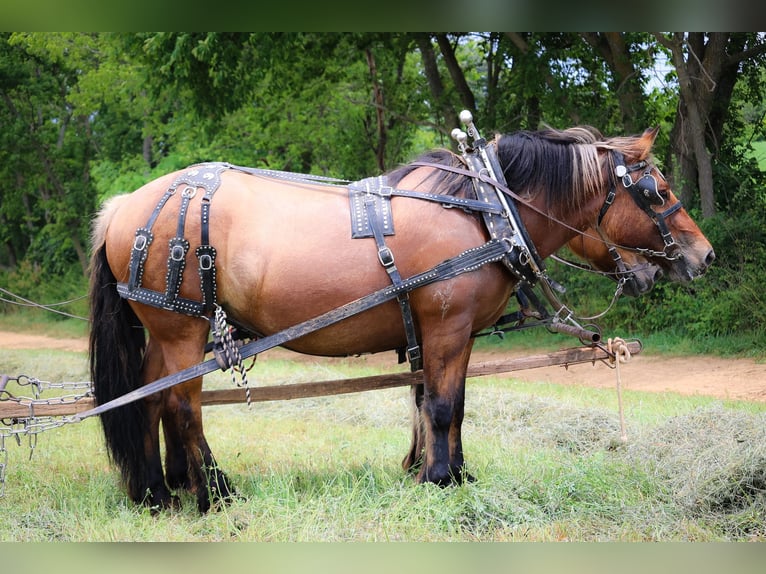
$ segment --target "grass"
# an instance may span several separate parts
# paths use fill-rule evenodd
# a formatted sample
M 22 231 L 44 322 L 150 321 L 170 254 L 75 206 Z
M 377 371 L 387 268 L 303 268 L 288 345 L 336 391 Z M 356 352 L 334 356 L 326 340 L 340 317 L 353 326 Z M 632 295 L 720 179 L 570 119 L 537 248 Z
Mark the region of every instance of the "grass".
M 205 410 L 206 434 L 220 464 L 237 485 L 241 498 L 218 511 L 199 516 L 191 497 L 183 493 L 181 510 L 154 515 L 128 501 L 107 458 L 97 421 L 91 419 L 38 435 L 31 459 L 28 438 L 5 440 L 8 461 L 0 527 L 2 541 L 582 541 L 674 541 L 763 540 L 766 536 L 766 404 L 625 391 L 629 443 L 621 444 L 613 391 L 542 383 L 522 383 L 510 378 L 491 377 L 470 381 L 463 435 L 469 470 L 479 479 L 474 483 L 447 489 L 415 484 L 398 465 L 409 446 L 409 396 L 406 388 L 272 403 L 210 407 Z M 370 375 L 372 367 L 354 359 L 299 364 L 271 359 L 265 354 L 251 373 L 252 385 Z M 45 380 L 81 380 L 88 375 L 83 353 L 0 350 L 2 372 L 21 370 Z M 206 380 L 207 388 L 231 386 L 228 374 L 215 373 Z

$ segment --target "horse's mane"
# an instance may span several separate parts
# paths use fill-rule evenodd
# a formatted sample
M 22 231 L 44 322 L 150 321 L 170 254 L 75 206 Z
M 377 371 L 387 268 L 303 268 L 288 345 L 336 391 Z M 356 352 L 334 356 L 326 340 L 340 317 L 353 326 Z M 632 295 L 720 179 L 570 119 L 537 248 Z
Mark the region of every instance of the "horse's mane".
M 564 130 L 546 129 L 538 131 L 521 131 L 496 136 L 494 140 L 499 162 L 503 170 L 509 189 L 522 196 L 530 197 L 538 193 L 547 193 L 545 200 L 546 208 L 551 214 L 560 214 L 566 210 L 577 209 L 582 203 L 605 187 L 612 172 L 611 159 L 602 160 L 598 151 L 614 148 L 629 157 L 642 159 L 646 151 L 640 142 L 640 138 L 634 136 L 605 138 L 596 129 L 589 126 L 579 126 Z M 427 181 L 440 193 L 457 196 L 470 196 L 472 185 L 469 178 L 446 171 L 435 171 Z M 415 161 L 454 166 L 465 167 L 461 157 L 446 149 L 435 149 L 421 156 Z M 389 185 L 395 186 L 407 175 L 418 167 L 409 163 L 388 174 Z
M 387 174 L 388 185 L 395 187 L 409 174 L 419 168 L 417 163 L 422 162 L 466 169 L 466 165 L 458 155 L 447 149 L 439 148 L 427 152 L 418 157 L 412 164 L 408 164 L 395 169 Z M 433 187 L 429 192 L 458 197 L 469 197 L 472 189 L 472 183 L 470 179 L 462 175 L 444 170 L 436 170 L 424 180 Z

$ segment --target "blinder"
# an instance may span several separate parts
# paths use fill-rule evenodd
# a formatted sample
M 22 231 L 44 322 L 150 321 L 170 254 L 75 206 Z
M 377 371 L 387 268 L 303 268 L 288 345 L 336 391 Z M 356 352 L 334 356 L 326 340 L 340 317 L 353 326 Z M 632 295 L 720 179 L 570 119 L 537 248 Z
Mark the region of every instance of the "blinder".
M 665 219 L 680 209 L 682 205 L 680 200 L 661 212 L 654 211 L 653 206 L 664 206 L 665 198 L 660 194 L 658 181 L 653 172 L 656 168 L 644 160 L 626 167 L 623 154 L 613 149 L 614 173 L 639 207 L 653 220 L 661 235 L 665 246 L 662 252 L 649 252 L 653 256 L 663 257 L 669 260 L 674 260 L 682 257 L 680 247 L 673 237 L 667 226 Z M 616 195 L 616 190 L 613 184 L 600 211 L 597 222 L 598 229 L 606 212 L 612 204 Z M 636 180 L 632 180 L 631 173 L 644 169 L 643 174 Z M 649 251 L 640 249 L 636 251 L 645 253 Z

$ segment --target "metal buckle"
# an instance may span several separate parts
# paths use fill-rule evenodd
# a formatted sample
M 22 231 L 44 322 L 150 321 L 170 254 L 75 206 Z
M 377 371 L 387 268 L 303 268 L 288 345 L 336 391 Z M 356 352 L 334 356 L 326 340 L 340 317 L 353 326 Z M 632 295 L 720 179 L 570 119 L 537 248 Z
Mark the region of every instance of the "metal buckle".
M 212 257 L 208 254 L 203 254 L 199 256 L 199 268 L 204 271 L 212 269 L 213 265 L 213 261 Z
M 137 251 L 142 251 L 146 248 L 148 241 L 146 235 L 136 235 L 134 242 L 133 249 Z
M 184 259 L 185 255 L 185 251 L 182 245 L 176 245 L 172 246 L 170 256 L 173 261 L 180 261 Z
M 383 246 L 378 249 L 378 258 L 381 264 L 384 268 L 388 268 L 394 265 L 394 256 L 391 250 L 387 246 Z

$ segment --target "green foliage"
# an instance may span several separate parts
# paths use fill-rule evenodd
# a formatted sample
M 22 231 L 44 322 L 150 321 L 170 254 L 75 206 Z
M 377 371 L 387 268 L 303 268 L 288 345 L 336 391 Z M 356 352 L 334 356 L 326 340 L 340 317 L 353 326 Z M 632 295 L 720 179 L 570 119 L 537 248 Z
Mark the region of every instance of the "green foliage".
M 200 161 L 220 161 L 356 179 L 388 170 L 429 148 L 451 145 L 440 106 L 427 81 L 415 34 L 408 33 L 7 33 L 0 35 L 0 215 L 0 267 L 27 276 L 32 268 L 41 283 L 57 284 L 75 268 L 82 275 L 87 267 L 89 223 L 100 202 L 115 194 L 129 192 L 160 175 Z M 466 96 L 455 80 L 461 75 L 475 103 L 477 124 L 485 135 L 548 124 L 558 128 L 587 122 L 607 134 L 633 133 L 651 125 L 662 126 L 654 154 L 661 159 L 673 157 L 670 135 L 681 116 L 674 69 L 668 69 L 666 81 L 645 86 L 657 63 L 668 66 L 662 47 L 647 33 L 511 33 L 440 33 L 442 44 L 432 41 L 448 107 L 462 109 Z M 729 336 L 763 349 L 763 270 L 766 260 L 762 231 L 766 226 L 766 181 L 762 148 L 766 134 L 763 59 L 757 37 L 747 37 L 755 58 L 744 59 L 728 110 L 717 110 L 725 119 L 721 139 L 715 143 L 714 172 L 718 218 L 703 222 L 719 257 L 705 278 L 685 286 L 662 283 L 641 300 L 621 300 L 601 323 L 643 335 L 677 330 L 704 341 Z M 613 283 L 552 265 L 553 275 L 568 286 L 571 306 L 587 315 L 601 311 L 611 298 Z M 617 62 L 607 48 L 613 41 L 623 42 L 628 61 Z M 459 70 L 448 67 L 444 40 L 457 59 Z

